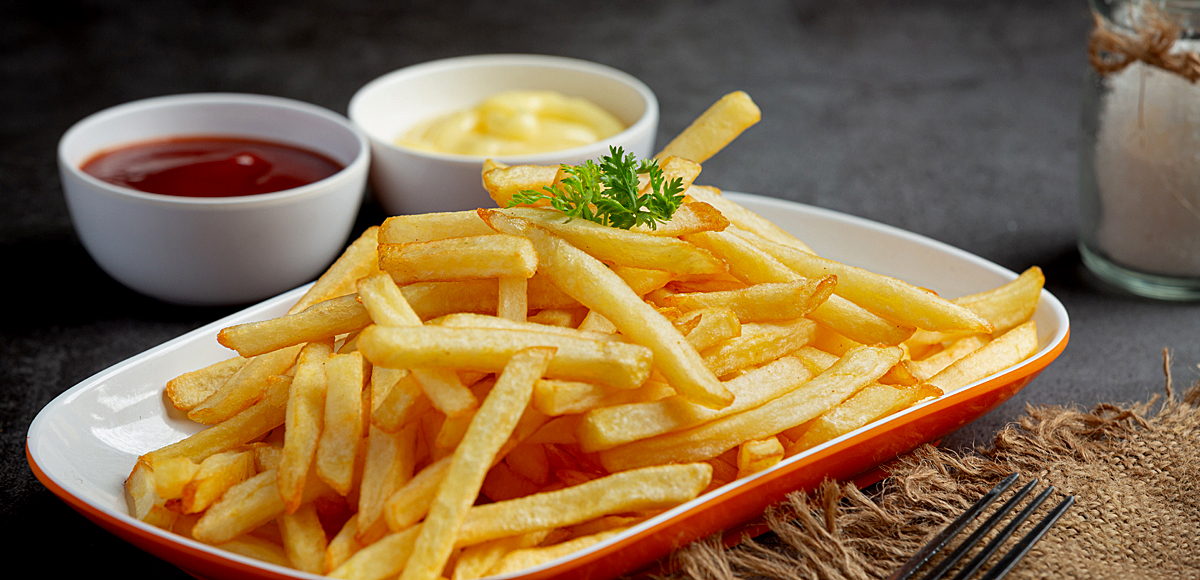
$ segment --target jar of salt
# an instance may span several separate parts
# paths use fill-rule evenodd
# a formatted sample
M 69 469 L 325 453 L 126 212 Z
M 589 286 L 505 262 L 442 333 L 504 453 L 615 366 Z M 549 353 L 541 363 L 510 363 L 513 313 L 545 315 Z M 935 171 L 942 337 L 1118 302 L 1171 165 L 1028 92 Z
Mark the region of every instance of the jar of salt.
M 1200 23 L 1200 9 L 1195 1 L 1163 1 L 1091 0 L 1096 24 L 1087 48 L 1091 63 L 1084 97 L 1080 165 L 1081 228 L 1079 246 L 1084 263 L 1101 278 L 1138 295 L 1164 299 L 1188 300 L 1200 298 L 1200 84 L 1200 35 L 1193 24 Z

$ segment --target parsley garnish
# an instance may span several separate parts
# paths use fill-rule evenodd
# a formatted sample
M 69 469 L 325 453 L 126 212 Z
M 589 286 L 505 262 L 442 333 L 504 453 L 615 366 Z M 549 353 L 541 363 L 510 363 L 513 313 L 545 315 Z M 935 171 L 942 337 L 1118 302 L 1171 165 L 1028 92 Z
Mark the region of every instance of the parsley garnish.
M 667 182 L 656 160 L 639 160 L 619 147 L 610 147 L 610 153 L 601 157 L 599 164 L 590 159 L 579 165 L 561 165 L 567 175 L 559 185 L 543 187 L 543 191 L 524 190 L 514 195 L 508 205 L 532 204 L 543 199 L 548 199 L 552 207 L 561 211 L 571 219 L 580 218 L 613 227 L 629 229 L 641 224 L 656 230 L 657 224 L 667 222 L 684 199 L 682 179 L 678 177 Z M 639 195 L 639 175 L 648 175 L 650 187 L 646 193 Z

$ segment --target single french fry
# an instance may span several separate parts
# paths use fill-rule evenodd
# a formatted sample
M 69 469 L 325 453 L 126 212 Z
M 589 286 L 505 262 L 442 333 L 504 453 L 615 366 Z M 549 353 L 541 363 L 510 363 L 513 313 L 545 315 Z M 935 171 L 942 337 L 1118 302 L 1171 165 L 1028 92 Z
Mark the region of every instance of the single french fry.
M 350 493 L 364 428 L 363 390 L 366 383 L 361 353 L 334 354 L 325 362 L 326 386 L 326 395 L 323 426 L 316 450 L 314 468 L 317 475 L 343 496 Z
M 246 535 L 215 546 L 217 548 L 243 556 L 284 567 L 294 567 L 282 545 L 272 541 L 250 535 Z
M 152 467 L 159 461 L 171 457 L 185 457 L 194 461 L 201 461 L 213 454 L 231 450 L 255 440 L 284 423 L 288 392 L 291 382 L 291 377 L 273 377 L 268 383 L 265 396 L 258 402 L 227 420 L 197 432 L 182 440 L 144 454 L 140 459 Z
M 829 298 L 838 282 L 837 277 L 827 276 L 822 278 L 805 278 L 787 282 L 757 284 L 741 289 L 722 291 L 677 293 L 663 299 L 663 305 L 678 307 L 686 311 L 708 308 L 727 308 L 733 311 L 741 322 L 770 322 L 796 319 L 806 314 Z
M 526 321 L 528 314 L 528 297 L 527 293 L 528 283 L 526 278 L 502 277 L 498 281 L 498 294 L 497 315 L 505 319 L 522 322 Z
M 730 274 L 748 284 L 794 281 L 802 277 L 793 270 L 757 246 L 728 230 L 721 232 L 706 232 L 685 236 L 687 240 L 708 249 L 725 260 L 730 266 Z M 809 313 L 808 317 L 862 344 L 878 344 L 893 345 L 901 343 L 912 335 L 914 328 L 891 322 L 837 295 L 836 291 Z
M 485 235 L 449 238 L 427 242 L 416 242 L 404 244 L 383 244 L 379 246 L 380 265 L 400 286 L 417 282 L 456 281 L 492 278 L 530 278 L 537 269 L 536 255 L 528 241 L 518 236 L 491 233 Z
M 1037 350 L 1038 343 L 1036 323 L 1031 320 L 1018 326 L 994 339 L 984 346 L 957 360 L 926 381 L 947 393 L 954 392 L 976 381 L 1014 365 L 1028 358 Z
M 741 335 L 741 322 L 735 312 L 727 308 L 704 308 L 697 310 L 692 310 L 671 322 L 684 333 L 687 340 L 697 351 L 702 352 Z
M 376 522 L 382 518 L 386 501 L 397 490 L 412 478 L 416 465 L 417 423 L 410 423 L 396 433 L 390 433 L 371 426 L 367 442 L 367 449 L 360 486 L 357 516 L 357 522 L 360 541 L 365 540 Z
M 488 575 L 497 575 L 506 574 L 533 567 L 571 554 L 592 545 L 606 540 L 624 531 L 626 528 L 617 528 L 571 539 L 554 545 L 516 549 L 506 554 L 488 571 Z
M 199 464 L 185 457 L 174 457 L 157 462 L 154 468 L 154 480 L 156 493 L 164 499 L 168 500 L 180 498 L 184 487 L 195 475 L 199 468 Z
M 651 380 L 642 386 L 635 389 L 614 389 L 592 383 L 546 379 L 536 383 L 532 403 L 532 407 L 548 416 L 555 417 L 562 415 L 583 413 L 593 408 L 656 400 L 676 394 L 668 384 Z
M 484 315 L 471 313 L 454 313 L 435 319 L 429 322 L 436 325 L 453 328 L 520 330 L 539 333 L 548 333 L 566 337 L 600 341 L 624 341 L 619 336 L 615 336 L 611 333 L 591 332 L 575 328 L 559 326 L 549 326 L 527 321 L 516 321 L 497 316 Z
M 364 330 L 360 338 L 360 349 L 374 365 L 393 368 L 411 368 L 434 367 L 469 369 L 490 372 L 499 372 L 515 352 L 534 346 L 555 346 L 558 350 L 547 371 L 548 377 L 572 380 L 592 381 L 620 388 L 637 388 L 649 377 L 652 354 L 648 348 L 639 345 L 610 340 L 603 341 L 569 337 L 556 332 L 535 332 L 520 330 L 457 328 L 429 325 L 418 327 L 383 327 L 374 325 Z
M 585 452 L 594 452 L 668 433 L 679 431 L 752 409 L 798 388 L 813 376 L 798 358 L 785 356 L 726 381 L 725 385 L 735 396 L 733 404 L 720 410 L 711 409 L 697 404 L 682 396 L 671 396 L 656 401 L 599 407 L 585 413 L 578 429 L 579 442 Z
M 306 479 L 313 461 L 324 424 L 326 389 L 325 363 L 333 353 L 333 339 L 325 339 L 305 344 L 300 353 L 288 398 L 285 420 L 284 442 L 277 479 L 280 494 L 289 513 L 293 512 L 299 507 Z
M 404 569 L 413 552 L 416 540 L 423 526 L 417 525 L 398 532 L 391 533 L 372 544 L 361 548 L 334 569 L 328 572 L 328 577 L 348 580 L 381 580 L 385 578 L 394 577 Z
M 1039 267 L 1033 266 L 1021 273 L 1015 280 L 989 290 L 953 299 L 953 302 L 974 312 L 990 322 L 994 328 L 992 336 L 997 336 L 1029 320 L 1036 309 L 1045 280 L 1044 275 Z M 970 332 L 940 332 L 919 330 L 905 343 L 914 346 L 930 345 L 966 337 Z
M 701 353 L 705 364 L 719 377 L 725 377 L 737 371 L 776 359 L 809 343 L 815 334 L 817 324 L 806 318 L 799 318 L 792 321 L 781 323 L 750 323 L 742 324 L 739 336 L 730 339 Z
M 192 533 L 196 540 L 215 545 L 225 543 L 261 526 L 286 513 L 286 509 L 278 493 L 275 470 L 269 470 L 258 474 L 235 485 L 227 490 L 220 499 L 209 507 L 196 523 Z M 321 498 L 338 497 L 335 491 L 316 478 L 311 478 L 306 486 L 304 503 Z
M 515 550 L 537 546 L 550 535 L 550 530 L 542 530 L 536 532 L 498 539 L 465 548 L 459 556 L 455 565 L 451 580 L 471 580 L 486 576 L 495 564 L 507 554 Z
M 255 475 L 254 456 L 251 451 L 228 451 L 209 456 L 200 463 L 194 477 L 185 484 L 180 494 L 180 512 L 187 514 L 194 514 L 202 512 L 215 502 L 230 488 Z
M 294 364 L 302 345 L 295 345 L 253 357 L 214 393 L 188 412 L 188 418 L 203 425 L 213 425 L 224 421 L 244 410 L 262 398 L 272 377 L 282 375 Z
M 927 380 L 954 362 L 985 345 L 992 340 L 989 335 L 974 335 L 955 340 L 939 351 L 920 360 L 909 362 L 916 367 L 918 374 Z
M 935 331 L 964 331 L 976 333 L 990 333 L 993 328 L 987 320 L 968 309 L 943 298 L 932 292 L 894 278 L 838 262 L 748 233 L 735 231 L 732 235 L 738 235 L 756 245 L 802 276 L 811 277 L 836 276 L 835 293 L 897 324 Z
M 172 379 L 166 385 L 165 392 L 175 408 L 181 411 L 188 411 L 201 403 L 219 389 L 221 385 L 231 377 L 246 364 L 247 358 L 240 356 L 236 356 L 231 358 L 215 363 L 194 371 L 187 372 Z
M 494 233 L 479 217 L 474 210 L 464 211 L 429 213 L 424 214 L 391 216 L 385 219 L 378 232 L 378 244 L 398 244 L 435 241 L 452 237 L 484 235 Z
M 164 529 L 170 529 L 179 515 L 166 507 L 166 500 L 158 495 L 152 466 L 148 462 L 138 461 L 125 481 L 124 489 L 129 512 L 134 518 Z
M 495 385 L 476 413 L 462 441 L 456 449 L 414 546 L 413 553 L 400 576 L 401 580 L 432 580 L 439 577 L 455 544 L 455 539 L 468 511 L 477 497 L 485 475 L 505 441 L 511 436 L 531 396 L 534 382 L 541 377 L 554 353 L 553 348 L 530 348 L 515 353 L 500 375 Z
M 494 214 L 501 213 L 511 218 L 526 220 L 542 227 L 598 259 L 610 263 L 645 269 L 664 271 L 682 275 L 710 274 L 724 271 L 724 264 L 710 253 L 677 238 L 656 235 L 602 225 L 591 221 L 580 219 L 566 220 L 561 212 L 552 209 L 516 208 L 478 211 L 484 221 L 492 224 Z
M 875 380 L 898 362 L 903 352 L 900 347 L 860 347 L 848 353 L 829 369 L 797 388 L 754 408 L 687 429 L 640 440 L 600 452 L 600 459 L 607 470 L 616 471 L 671 462 L 702 461 L 718 455 L 746 441 L 765 438 L 808 421 L 840 403 L 858 390 Z
M 293 513 L 285 513 L 278 518 L 279 530 L 281 532 L 283 548 L 293 568 L 309 573 L 320 574 L 324 571 L 324 557 L 328 544 L 326 536 L 314 504 L 310 503 L 304 505 Z
M 468 546 L 494 539 L 584 523 L 603 516 L 674 507 L 695 497 L 707 486 L 712 474 L 711 466 L 704 463 L 687 463 L 655 466 L 618 473 L 591 480 L 576 486 L 473 507 L 468 513 L 460 529 L 456 545 Z
M 600 312 L 624 335 L 653 351 L 655 365 L 677 391 L 706 406 L 720 408 L 732 403 L 732 396 L 702 361 L 699 354 L 670 322 L 637 295 L 615 274 L 601 262 L 537 225 L 511 223 L 516 220 L 493 219 L 490 225 L 507 230 L 512 229 L 529 237 L 538 253 L 540 273 L 544 273 L 555 285 L 590 309 Z
M 696 163 L 703 163 L 739 136 L 744 130 L 757 123 L 761 118 L 761 111 L 744 91 L 735 91 L 724 96 L 706 110 L 654 157 L 658 159 L 677 157 L 690 160 Z
M 519 165 L 514 166 L 498 167 L 484 172 L 482 178 L 484 187 L 497 206 L 502 208 L 509 206 L 513 195 L 522 191 L 542 191 L 544 187 L 552 186 L 559 171 L 559 166 Z M 536 205 L 549 205 L 549 200 L 540 200 Z
M 794 442 L 787 447 L 787 455 L 791 456 L 847 433 L 881 418 L 902 410 L 924 399 L 941 395 L 941 390 L 929 384 L 922 383 L 917 385 L 902 387 L 880 384 L 868 385 L 840 404 L 811 421 L 784 433 L 791 436 Z
M 372 322 L 366 310 L 352 294 L 316 303 L 303 311 L 262 321 L 239 324 L 222 329 L 218 334 L 218 342 L 246 357 L 256 356 L 308 342 L 339 336 L 359 330 Z
M 676 237 L 703 231 L 721 231 L 730 225 L 729 220 L 718 210 L 710 204 L 703 202 L 687 201 L 679 206 L 671 217 L 666 223 L 658 224 L 653 228 L 646 225 L 639 225 L 632 227 L 632 231 L 661 236 Z M 685 192 L 691 189 L 685 187 Z
M 783 459 L 785 449 L 777 436 L 771 436 L 763 439 L 743 442 L 738 448 L 737 463 L 737 477 L 742 478 L 764 470 L 774 465 Z

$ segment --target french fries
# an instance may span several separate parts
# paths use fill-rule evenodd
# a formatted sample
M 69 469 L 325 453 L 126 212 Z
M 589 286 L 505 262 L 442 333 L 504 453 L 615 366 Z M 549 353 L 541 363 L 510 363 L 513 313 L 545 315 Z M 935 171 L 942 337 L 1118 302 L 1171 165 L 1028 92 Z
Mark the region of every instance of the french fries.
M 355 580 L 469 579 L 524 570 L 611 539 L 648 518 L 928 399 L 952 392 L 1027 359 L 1038 347 L 1033 315 L 1045 279 L 1036 267 L 998 288 L 950 300 L 905 282 L 818 256 L 803 241 L 711 188 L 695 183 L 704 162 L 760 118 L 750 97 L 738 91 L 718 101 L 656 157 L 665 178 L 681 180 L 685 201 L 665 223 L 620 229 L 566 216 L 543 199 L 529 205 L 512 205 L 515 194 L 565 182 L 563 167 L 484 163 L 480 182 L 498 207 L 468 211 L 392 217 L 364 232 L 284 316 L 225 327 L 216 338 L 232 355 L 169 381 L 164 388 L 169 404 L 206 428 L 193 435 L 140 456 L 125 484 L 132 517 L 225 550 L 310 573 Z M 644 176 L 629 189 L 652 187 Z

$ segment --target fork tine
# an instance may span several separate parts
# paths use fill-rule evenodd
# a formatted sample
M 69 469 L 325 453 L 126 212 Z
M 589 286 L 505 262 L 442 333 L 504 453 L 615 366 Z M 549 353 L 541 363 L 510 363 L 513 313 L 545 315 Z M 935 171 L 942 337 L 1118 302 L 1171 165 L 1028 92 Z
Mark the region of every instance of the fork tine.
M 1067 510 L 1073 504 L 1075 499 L 1073 495 L 1064 499 L 1010 550 L 981 580 L 1000 580 L 1028 553 L 1031 548 Z
M 1000 546 L 1045 500 L 1054 491 L 1054 486 L 1049 486 L 1038 495 L 994 538 L 955 576 L 953 580 L 965 580 L 979 570 L 986 561 L 998 550 Z
M 999 483 L 924 546 L 887 580 L 907 580 L 918 569 L 939 551 L 972 520 L 1018 479 L 1018 473 L 1013 473 Z
M 925 576 L 921 580 L 938 580 L 952 567 L 974 546 L 981 540 L 983 536 L 996 526 L 998 522 L 1010 512 L 1025 496 L 1029 494 L 1040 480 L 1034 478 L 1017 492 L 998 509 L 950 554 Z

